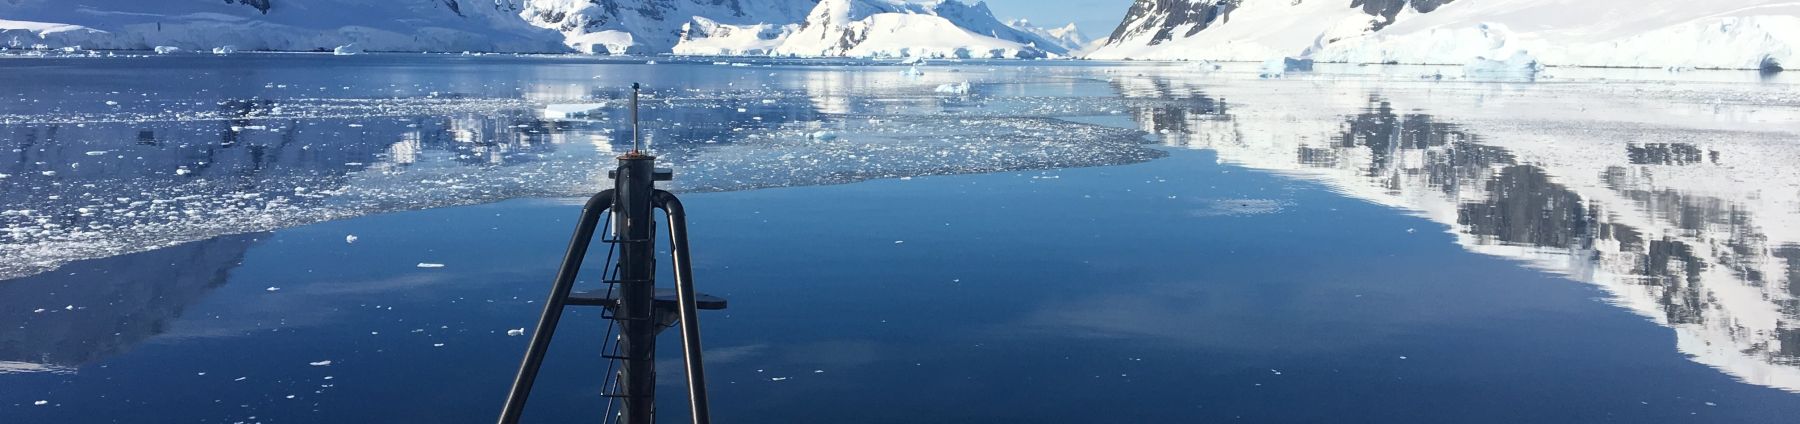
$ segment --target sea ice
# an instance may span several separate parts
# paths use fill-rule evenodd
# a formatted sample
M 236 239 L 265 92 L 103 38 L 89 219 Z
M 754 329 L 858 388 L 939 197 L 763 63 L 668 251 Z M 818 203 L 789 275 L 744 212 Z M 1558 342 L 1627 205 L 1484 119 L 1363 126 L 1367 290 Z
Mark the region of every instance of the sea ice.
M 912 66 L 907 69 L 902 71 L 903 76 L 915 77 L 925 75 L 917 66 Z
M 506 334 L 509 336 L 522 336 L 525 332 L 524 328 L 518 328 L 516 329 L 509 329 Z
M 237 53 L 237 47 L 233 45 L 226 45 L 224 46 L 216 47 L 212 49 L 212 53 L 216 55 L 224 55 Z
M 362 48 L 357 46 L 355 43 L 339 46 L 333 49 L 333 55 L 344 56 L 359 54 L 364 52 Z
M 314 366 L 328 366 L 332 364 L 332 360 L 321 360 L 323 361 L 310 362 L 309 365 Z
M 354 235 L 346 235 L 345 238 L 345 242 L 348 244 L 352 244 L 356 242 L 359 238 L 358 236 Z
M 1465 64 L 1463 68 L 1466 77 L 1533 77 L 1544 68 L 1533 55 L 1520 50 L 1505 60 L 1496 60 L 1483 57 L 1477 57 Z
M 415 265 L 419 268 L 441 268 L 446 265 L 439 263 L 428 263 L 422 262 Z
M 543 109 L 542 114 L 545 119 L 568 119 L 585 118 L 596 115 L 608 105 L 605 103 L 586 103 L 584 104 L 554 104 L 548 105 Z
M 971 85 L 967 81 L 963 82 L 950 84 L 943 84 L 936 87 L 934 91 L 941 94 L 962 95 L 968 95 L 971 91 Z
M 183 50 L 179 47 L 167 46 L 156 46 L 154 49 L 155 53 L 163 55 L 179 53 Z

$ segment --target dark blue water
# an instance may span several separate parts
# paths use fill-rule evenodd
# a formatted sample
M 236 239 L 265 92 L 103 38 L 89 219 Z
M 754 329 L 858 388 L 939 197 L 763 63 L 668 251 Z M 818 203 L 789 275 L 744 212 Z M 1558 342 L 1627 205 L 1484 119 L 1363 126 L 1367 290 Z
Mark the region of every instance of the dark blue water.
M 1800 346 L 1792 332 L 1795 255 L 1779 190 L 1792 184 L 1744 152 L 1791 156 L 1790 105 L 1762 104 L 1764 129 L 1717 135 L 1739 115 L 1722 114 L 1649 128 L 1590 111 L 1595 130 L 1635 134 L 1616 146 L 1587 147 L 1564 135 L 1566 156 L 1606 151 L 1593 177 L 1579 164 L 1540 155 L 1525 133 L 1569 123 L 1526 116 L 1533 126 L 1468 112 L 1464 98 L 1500 98 L 1486 86 L 1378 87 L 1315 81 L 1259 83 L 1157 74 L 1159 68 L 968 66 L 980 99 L 935 99 L 929 82 L 905 82 L 893 68 L 801 68 L 812 76 L 768 91 L 813 84 L 831 88 L 766 113 L 833 127 L 861 149 L 808 163 L 793 158 L 828 149 L 802 142 L 813 127 L 720 136 L 758 149 L 754 155 L 702 143 L 667 146 L 680 180 L 719 181 L 731 169 L 757 183 L 687 192 L 700 290 L 731 299 L 730 310 L 702 314 L 716 419 L 738 422 L 1785 422 L 1800 411 Z M 580 202 L 554 195 L 604 183 L 547 171 L 551 177 L 492 181 L 496 191 L 436 204 L 430 199 L 464 189 L 384 189 L 377 199 L 400 207 L 358 208 L 304 226 L 272 225 L 139 252 L 78 260 L 0 283 L 0 417 L 6 422 L 483 422 L 494 418 L 527 340 L 506 330 L 532 327 Z M 614 123 L 505 126 L 476 140 L 510 139 L 512 144 L 459 141 L 438 108 L 389 116 L 293 117 L 290 126 L 345 120 L 382 135 L 365 141 L 296 134 L 294 145 L 369 155 L 368 165 L 343 167 L 355 158 L 278 161 L 232 178 L 333 191 L 296 210 L 326 208 L 388 166 L 406 176 L 431 163 L 435 173 L 482 181 L 520 169 L 510 161 L 395 161 L 388 148 L 422 126 L 427 151 L 462 152 L 479 145 L 532 147 L 568 169 L 608 165 L 592 144 L 530 142 L 540 137 L 617 135 Z M 526 419 L 535 422 L 601 421 L 604 321 L 591 311 L 576 311 L 564 322 Z M 1072 162 L 969 158 L 1015 137 L 1088 126 L 1142 130 L 1158 154 Z M 868 120 L 945 122 L 987 115 L 977 126 L 1059 119 L 952 145 L 970 153 L 901 152 L 881 174 L 844 174 L 838 169 L 869 169 L 853 156 L 927 142 Z M 120 165 L 71 177 L 192 189 L 193 182 Z M 667 423 L 683 419 L 679 362 L 663 361 L 660 410 Z M 450 73 L 577 67 L 583 75 L 635 66 L 525 62 Z M 732 93 L 704 75 L 733 67 L 660 63 L 702 88 Z M 1704 190 L 1715 178 L 1758 176 L 1770 187 L 1754 199 L 1727 188 Z M 10 178 L 0 183 L 9 198 L 56 203 Z M 1294 108 L 1287 92 L 1349 92 Z M 415 72 L 353 66 L 351 73 L 408 75 L 456 86 Z M 146 153 L 202 145 L 201 136 L 181 136 Z M 1135 151 L 1105 136 L 1079 139 L 1121 153 Z M 757 166 L 725 167 L 759 155 L 789 158 Z M 151 124 L 185 128 L 221 123 L 152 119 Z M 676 359 L 680 343 L 665 336 L 660 357 Z M 26 110 L 19 119 L 46 121 L 62 112 Z M 105 135 L 59 139 L 55 144 L 108 141 Z M 1444 92 L 1438 102 L 1408 102 L 1422 92 Z M 9 123 L 10 135 L 47 123 Z M 472 103 L 520 98 L 500 91 Z M 1690 116 L 1690 106 L 1672 104 L 1666 114 Z

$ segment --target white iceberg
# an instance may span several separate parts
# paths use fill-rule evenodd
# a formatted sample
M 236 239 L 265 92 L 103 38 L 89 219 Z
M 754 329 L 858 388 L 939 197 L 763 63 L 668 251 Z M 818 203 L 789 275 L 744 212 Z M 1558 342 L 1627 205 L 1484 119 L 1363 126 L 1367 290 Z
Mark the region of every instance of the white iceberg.
M 960 83 L 944 84 L 940 85 L 935 88 L 935 92 L 942 94 L 947 94 L 963 96 L 971 93 L 971 84 L 965 81 Z

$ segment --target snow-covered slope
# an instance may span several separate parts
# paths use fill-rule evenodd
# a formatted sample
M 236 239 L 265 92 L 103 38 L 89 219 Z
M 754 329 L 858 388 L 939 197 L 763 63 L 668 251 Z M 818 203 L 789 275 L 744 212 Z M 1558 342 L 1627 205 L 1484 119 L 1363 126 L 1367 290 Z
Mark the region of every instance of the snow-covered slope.
M 532 26 L 518 18 L 519 0 L 0 0 L 0 44 L 23 47 L 40 44 L 50 47 L 81 46 L 86 48 L 147 50 L 159 46 L 174 46 L 195 52 L 230 45 L 242 50 L 328 50 L 351 43 L 370 51 L 512 51 L 535 52 L 564 51 L 557 33 Z
M 1800 63 L 1800 3 L 1787 0 L 1152 0 L 1139 0 L 1105 44 L 1088 57 L 1100 59 L 1193 59 L 1259 61 L 1282 57 L 1309 57 L 1320 61 L 1461 64 L 1480 58 L 1509 58 L 1522 51 L 1546 65 L 1732 68 L 1745 69 L 1772 68 Z
M 774 55 L 808 57 L 835 56 L 870 57 L 1031 58 L 1068 55 L 1069 50 L 1059 44 L 1001 23 L 983 3 L 969 4 L 951 0 L 943 0 L 927 3 L 913 3 L 896 0 L 824 0 L 819 2 L 801 19 L 782 26 L 766 23 L 736 25 L 700 18 L 684 25 L 679 42 L 672 50 L 678 54 Z

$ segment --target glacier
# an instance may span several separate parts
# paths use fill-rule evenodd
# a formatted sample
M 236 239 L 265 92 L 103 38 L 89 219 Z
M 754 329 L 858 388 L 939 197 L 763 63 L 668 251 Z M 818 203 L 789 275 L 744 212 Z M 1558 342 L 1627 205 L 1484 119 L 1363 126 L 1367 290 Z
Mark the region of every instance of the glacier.
M 1510 58 L 1525 54 L 1545 66 L 1570 66 L 1780 70 L 1783 64 L 1800 63 L 1795 50 L 1800 44 L 1800 3 L 1776 0 L 1720 0 L 1701 2 L 1670 0 L 1303 0 L 1139 0 L 1104 45 L 1087 57 L 1094 59 L 1259 61 L 1292 56 L 1327 62 L 1424 64 L 1464 64 L 1479 58 Z

